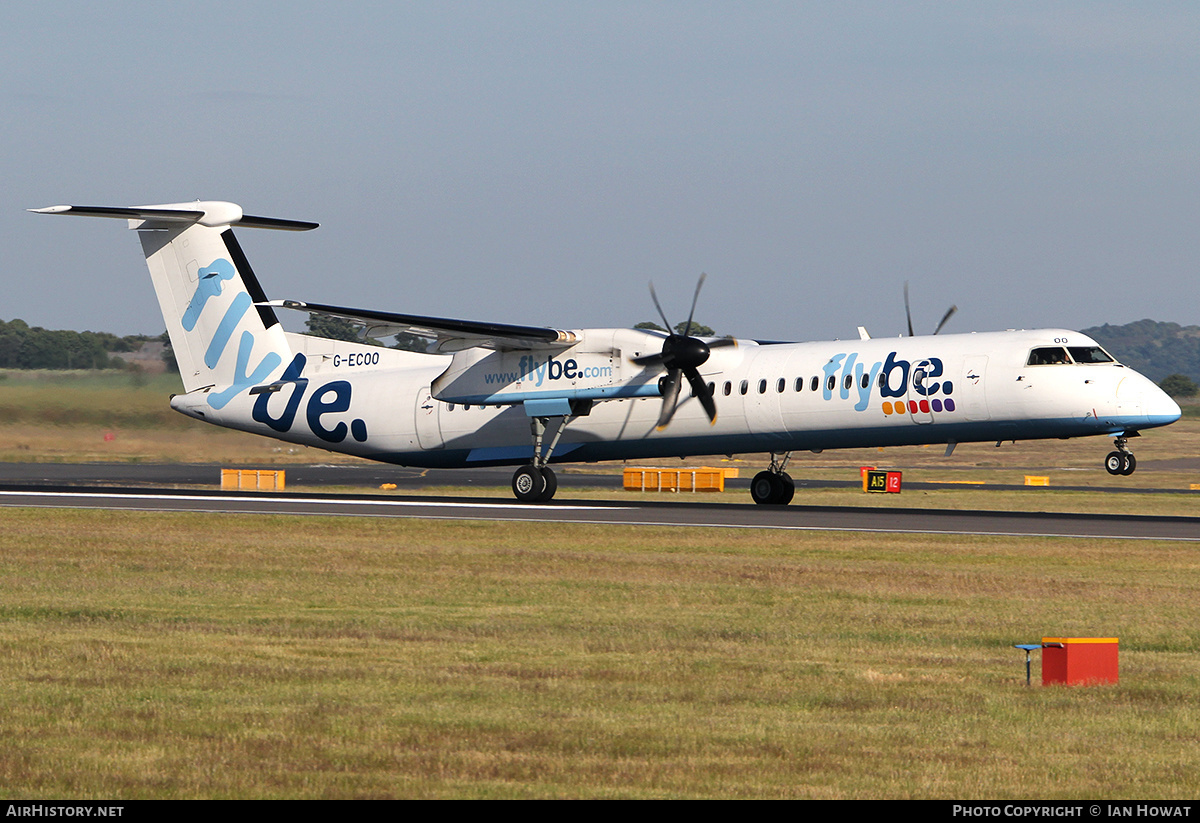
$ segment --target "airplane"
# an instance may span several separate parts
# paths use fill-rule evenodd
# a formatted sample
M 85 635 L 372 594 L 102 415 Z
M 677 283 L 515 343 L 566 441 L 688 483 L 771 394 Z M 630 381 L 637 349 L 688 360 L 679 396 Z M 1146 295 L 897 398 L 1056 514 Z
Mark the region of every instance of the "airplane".
M 208 423 L 392 464 L 417 467 L 516 466 L 511 490 L 522 503 L 547 503 L 558 489 L 551 463 L 763 453 L 770 465 L 752 479 L 751 496 L 756 504 L 783 505 L 792 500 L 796 487 L 786 468 L 794 451 L 945 443 L 948 457 L 958 443 L 1111 436 L 1115 445 L 1103 464 L 1111 475 L 1130 475 L 1137 465 L 1127 442 L 1143 430 L 1170 424 L 1180 417 L 1179 406 L 1149 379 L 1118 362 L 1092 339 L 1075 331 L 1054 329 L 916 336 L 892 338 L 872 338 L 860 327 L 858 340 L 792 343 L 691 336 L 692 320 L 703 279 L 698 283 L 683 333 L 627 329 L 559 329 L 440 318 L 267 298 L 232 229 L 249 228 L 301 231 L 317 228 L 317 223 L 247 215 L 233 202 L 199 201 L 135 207 L 54 206 L 30 212 L 125 219 L 140 239 L 185 389 L 169 401 L 173 410 Z M 404 333 L 427 340 L 426 350 L 414 352 L 285 332 L 276 314 L 281 308 L 352 320 L 373 337 Z M 667 329 L 670 325 L 651 285 L 652 298 Z

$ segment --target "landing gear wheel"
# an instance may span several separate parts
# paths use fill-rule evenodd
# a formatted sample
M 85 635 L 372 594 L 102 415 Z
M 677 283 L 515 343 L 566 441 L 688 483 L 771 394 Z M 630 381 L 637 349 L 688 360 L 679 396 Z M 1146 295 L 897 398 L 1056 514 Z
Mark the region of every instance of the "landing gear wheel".
M 1133 454 L 1127 452 L 1123 454 L 1124 462 L 1119 474 L 1126 476 L 1133 474 L 1136 468 L 1136 460 Z
M 774 475 L 767 471 L 761 471 L 752 480 L 750 488 L 752 497 L 756 504 L 769 505 L 774 503 L 778 490 Z
M 1118 451 L 1113 451 L 1108 454 L 1105 459 L 1105 469 L 1111 475 L 1121 475 L 1125 464 L 1125 453 Z
M 762 471 L 755 476 L 751 483 L 751 494 L 755 504 L 766 505 L 786 505 L 793 498 L 795 491 L 794 481 L 787 473 L 777 474 L 768 471 Z
M 795 492 L 795 484 L 790 475 L 785 472 L 778 476 L 781 486 L 781 495 L 778 501 L 778 505 L 786 505 L 790 503 L 794 496 Z
M 540 470 L 544 480 L 545 486 L 541 494 L 537 497 L 536 502 L 548 502 L 553 498 L 557 490 L 558 485 L 556 475 L 549 467 L 544 467 Z
M 512 489 L 515 496 L 520 502 L 530 503 L 539 502 L 547 486 L 547 480 L 540 469 L 532 465 L 526 465 L 517 469 L 512 478 Z

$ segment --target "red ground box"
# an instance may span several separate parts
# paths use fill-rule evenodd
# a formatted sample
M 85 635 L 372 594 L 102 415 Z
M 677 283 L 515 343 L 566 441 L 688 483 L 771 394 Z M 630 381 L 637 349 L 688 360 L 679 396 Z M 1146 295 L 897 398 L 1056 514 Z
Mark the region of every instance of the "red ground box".
M 1043 637 L 1042 684 L 1082 685 L 1118 682 L 1118 638 L 1081 638 Z

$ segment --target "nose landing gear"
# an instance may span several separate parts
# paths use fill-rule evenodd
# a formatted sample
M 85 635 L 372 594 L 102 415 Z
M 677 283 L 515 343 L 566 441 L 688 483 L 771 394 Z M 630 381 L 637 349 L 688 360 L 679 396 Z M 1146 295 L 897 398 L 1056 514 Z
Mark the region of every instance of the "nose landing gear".
M 1136 469 L 1136 458 L 1127 448 L 1127 436 L 1123 434 L 1114 439 L 1115 450 L 1107 455 L 1104 463 L 1106 471 L 1111 475 L 1120 475 L 1127 476 L 1132 474 Z M 1128 436 L 1138 436 L 1134 433 Z

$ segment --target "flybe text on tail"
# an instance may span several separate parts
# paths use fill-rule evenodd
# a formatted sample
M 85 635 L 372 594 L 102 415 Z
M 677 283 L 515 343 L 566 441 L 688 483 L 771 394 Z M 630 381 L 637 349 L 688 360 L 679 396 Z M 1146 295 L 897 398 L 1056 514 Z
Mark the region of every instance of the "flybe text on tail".
M 278 353 L 269 350 L 252 369 L 251 362 L 256 341 L 252 331 L 243 330 L 238 343 L 232 383 L 208 394 L 207 401 L 212 408 L 221 409 L 240 392 L 264 381 L 283 362 Z M 229 260 L 219 258 L 200 270 L 197 285 L 187 309 L 181 318 L 181 324 L 187 332 L 193 331 L 202 316 L 214 299 L 222 294 L 225 283 L 234 280 L 237 271 Z M 253 304 L 249 294 L 242 290 L 237 292 L 229 302 L 205 350 L 204 363 L 210 369 L 215 369 L 226 353 L 235 331 Z

